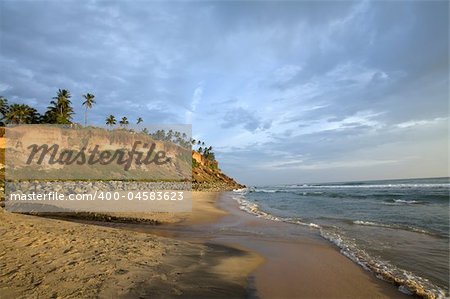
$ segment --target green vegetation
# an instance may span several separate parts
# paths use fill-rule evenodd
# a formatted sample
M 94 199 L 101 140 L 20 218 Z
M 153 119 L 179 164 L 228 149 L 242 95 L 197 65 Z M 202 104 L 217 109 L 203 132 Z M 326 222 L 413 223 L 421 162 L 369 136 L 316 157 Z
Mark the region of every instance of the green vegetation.
M 87 124 L 87 113 L 89 108 L 90 110 L 95 102 L 94 98 L 96 97 L 92 94 L 88 93 L 85 95 L 82 96 L 86 99 L 85 100 L 82 105 L 86 107 L 85 114 L 85 127 Z
M 154 139 L 154 140 L 165 141 L 171 142 L 180 146 L 184 148 L 190 148 L 191 143 L 190 142 L 186 133 L 182 133 L 177 131 L 170 130 L 166 131 L 167 130 L 161 129 L 153 133 L 148 133 L 148 131 L 144 132 L 142 129 L 142 133 L 146 133 Z
M 211 146 L 208 147 L 204 145 L 206 143 L 199 140 L 191 139 L 191 142 L 193 149 L 194 150 L 201 154 L 207 159 L 211 162 L 212 162 L 216 161 L 214 152 L 213 151 L 213 147 Z M 195 147 L 198 146 L 198 147 L 196 150 Z
M 22 124 L 29 123 L 38 122 L 40 117 L 36 109 L 33 108 L 25 104 L 13 104 L 9 106 L 4 118 L 10 123 L 15 124 Z
M 36 109 L 26 104 L 16 103 L 9 104 L 5 97 L 0 96 L 0 126 L 7 124 L 74 124 L 72 120 L 75 113 L 72 104 L 72 94 L 66 89 L 59 89 L 56 94 L 52 99 L 44 114 L 40 114 Z M 192 148 L 201 154 L 207 159 L 212 162 L 216 161 L 215 156 L 211 146 L 207 146 L 201 140 L 188 139 L 187 133 L 170 130 L 158 130 L 154 132 L 149 132 L 148 128 L 143 127 L 140 133 L 149 136 L 154 140 L 171 142 L 184 148 L 188 149 Z M 105 123 L 109 128 L 114 128 L 118 122 L 120 130 L 134 132 L 134 130 L 128 129 L 129 121 L 125 115 L 118 121 L 114 115 L 110 115 L 105 119 Z M 87 127 L 88 119 L 88 111 L 96 104 L 95 95 L 89 93 L 82 95 L 83 100 L 82 104 L 85 108 L 84 123 Z M 138 117 L 136 121 L 137 126 L 144 122 L 142 117 Z M 77 123 L 77 128 L 82 128 Z
M 122 118 L 119 123 L 119 124 L 121 127 L 125 127 L 126 128 L 129 123 L 128 119 L 126 118 L 128 117 L 122 117 Z
M 115 125 L 116 124 L 116 120 L 114 116 L 112 115 L 111 115 L 107 117 L 106 120 L 106 124 L 107 126 L 111 126 L 111 127 Z
M 196 168 L 200 165 L 199 164 L 193 157 L 192 159 L 192 168 Z
M 41 123 L 60 124 L 70 124 L 74 113 L 71 100 L 70 102 L 71 95 L 69 91 L 64 89 L 59 89 L 56 97 L 54 97 L 50 104 L 47 108 L 48 109 L 41 120 Z M 28 123 L 34 123 L 32 122 L 25 122 Z

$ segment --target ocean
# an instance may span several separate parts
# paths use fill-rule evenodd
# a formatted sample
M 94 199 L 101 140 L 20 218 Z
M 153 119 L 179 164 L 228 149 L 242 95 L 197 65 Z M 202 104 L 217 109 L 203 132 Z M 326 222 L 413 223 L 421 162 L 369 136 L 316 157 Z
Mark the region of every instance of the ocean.
M 344 183 L 306 184 L 259 186 L 235 191 L 233 197 L 239 204 L 241 209 L 260 217 L 275 221 L 282 221 L 292 224 L 293 230 L 281 234 L 290 234 L 295 238 L 295 226 L 307 227 L 338 247 L 343 254 L 367 270 L 372 272 L 379 278 L 393 282 L 398 285 L 400 291 L 409 294 L 422 290 L 439 298 L 449 297 L 449 202 L 450 178 L 432 178 L 430 179 L 414 179 L 350 182 Z

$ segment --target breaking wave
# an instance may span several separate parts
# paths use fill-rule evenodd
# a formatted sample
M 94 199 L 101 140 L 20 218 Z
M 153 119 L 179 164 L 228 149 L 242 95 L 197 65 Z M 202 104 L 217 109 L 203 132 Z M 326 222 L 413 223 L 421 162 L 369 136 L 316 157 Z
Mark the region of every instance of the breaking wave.
M 374 222 L 368 221 L 357 220 L 352 222 L 353 224 L 357 225 L 366 226 L 370 226 L 386 228 L 391 229 L 397 229 L 409 231 L 417 233 L 425 234 L 433 236 L 437 236 L 435 233 L 422 229 L 410 226 L 405 226 L 393 224 L 387 224 Z
M 260 209 L 259 205 L 255 203 L 249 201 L 245 199 L 244 195 L 247 190 L 235 191 L 235 192 L 240 194 L 233 195 L 233 199 L 237 201 L 240 209 L 256 216 L 269 220 L 273 221 L 277 221 L 306 226 L 319 229 L 320 227 L 318 224 L 312 223 L 303 222 L 297 219 L 289 218 L 277 217 Z
M 446 298 L 446 293 L 444 290 L 430 282 L 429 280 L 416 275 L 408 271 L 399 268 L 386 261 L 380 259 L 376 259 L 371 256 L 364 250 L 358 247 L 352 240 L 347 238 L 340 233 L 329 230 L 321 229 L 319 234 L 324 238 L 337 246 L 342 254 L 368 271 L 375 273 L 376 277 L 399 286 L 399 291 L 408 294 L 415 294 L 424 298 Z

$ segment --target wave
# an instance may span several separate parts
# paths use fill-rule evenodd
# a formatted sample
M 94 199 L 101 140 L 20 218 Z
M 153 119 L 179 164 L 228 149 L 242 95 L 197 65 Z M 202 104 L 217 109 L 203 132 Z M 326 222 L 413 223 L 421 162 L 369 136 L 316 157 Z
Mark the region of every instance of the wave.
M 425 184 L 423 183 L 414 184 L 410 183 L 404 183 L 402 184 L 355 184 L 333 185 L 295 185 L 285 186 L 285 188 L 289 188 L 291 189 L 295 188 L 299 189 L 306 188 L 313 188 L 334 189 L 343 189 L 366 188 L 397 188 L 401 189 L 408 188 L 450 188 L 450 184 L 448 183 Z
M 315 191 L 309 192 L 305 191 L 297 192 L 290 190 L 274 189 L 276 190 L 266 189 L 252 189 L 247 192 L 252 193 L 288 193 L 301 196 L 321 196 L 325 194 L 325 192 Z
M 250 190 L 250 192 L 255 192 L 270 193 L 283 192 L 283 190 L 276 190 L 260 189 L 253 189 L 255 190 Z
M 444 290 L 430 282 L 429 280 L 416 275 L 408 271 L 399 268 L 386 261 L 376 259 L 371 256 L 364 250 L 358 247 L 353 241 L 338 233 L 330 230 L 320 229 L 320 235 L 325 239 L 336 245 L 340 250 L 341 253 L 368 271 L 375 273 L 376 277 L 387 281 L 394 284 L 399 285 L 399 291 L 410 294 L 415 294 L 424 298 L 446 298 L 446 293 Z M 364 222 L 366 225 L 372 222 Z
M 410 226 L 405 226 L 394 224 L 387 224 L 368 221 L 356 220 L 352 222 L 352 223 L 356 225 L 367 226 L 379 227 L 391 229 L 397 229 L 409 231 L 428 235 L 437 237 L 439 236 L 435 234 L 426 230 Z
M 316 197 L 344 199 L 379 200 L 381 204 L 390 205 L 413 204 L 429 204 L 436 201 L 449 200 L 449 196 L 448 192 L 439 191 L 439 193 L 433 194 L 424 194 L 407 192 L 398 190 L 396 193 L 395 189 L 391 191 L 379 189 L 372 189 L 372 191 L 354 192 L 348 189 L 338 189 L 324 188 L 326 189 L 314 188 L 287 189 L 273 188 L 247 188 L 241 193 L 270 194 L 288 194 L 299 197 Z
M 396 199 L 388 199 L 390 200 L 386 200 L 382 203 L 385 205 L 391 205 L 395 206 L 404 205 L 426 205 L 431 203 L 432 202 L 428 201 L 410 200 Z
M 421 201 L 411 200 L 407 200 L 396 199 L 392 200 L 396 203 L 407 204 L 425 204 L 425 202 Z
M 237 195 L 232 198 L 237 201 L 240 209 L 245 211 L 258 217 L 273 221 L 277 221 L 300 225 L 318 229 L 321 227 L 317 224 L 304 222 L 300 220 L 292 218 L 277 217 L 260 209 L 259 205 L 255 203 L 251 202 L 247 200 L 241 195 Z

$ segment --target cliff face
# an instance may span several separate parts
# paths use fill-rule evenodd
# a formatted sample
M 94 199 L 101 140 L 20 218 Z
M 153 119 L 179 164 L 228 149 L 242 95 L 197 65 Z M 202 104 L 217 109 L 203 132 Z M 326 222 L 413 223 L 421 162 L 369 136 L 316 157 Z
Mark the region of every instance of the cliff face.
M 8 170 L 10 177 L 17 179 L 39 179 L 72 180 L 80 179 L 87 180 L 143 180 L 152 181 L 185 180 L 191 178 L 191 153 L 189 149 L 181 147 L 172 142 L 155 140 L 150 136 L 146 134 L 131 132 L 123 129 L 113 130 L 108 130 L 92 127 L 76 129 L 51 126 L 21 126 L 7 129 L 6 152 L 8 159 Z M 141 153 L 141 162 L 147 157 L 147 163 L 135 163 L 128 153 L 135 150 Z M 103 160 L 108 162 L 100 163 L 98 158 L 102 152 L 107 154 Z M 91 159 L 90 155 L 95 148 L 97 157 L 93 157 L 91 161 L 98 161 L 88 163 Z M 44 145 L 49 150 L 47 155 L 44 149 L 39 152 L 38 148 Z M 27 165 L 26 160 L 33 157 L 32 163 Z M 159 152 L 165 157 L 155 159 Z M 77 156 L 77 162 L 68 163 Z M 53 155 L 57 163 L 49 159 Z M 159 164 L 152 162 L 158 160 L 163 162 Z M 36 163 L 42 155 L 42 162 Z M 65 150 L 71 150 L 64 155 Z M 121 165 L 119 160 L 124 161 Z
M 192 154 L 193 161 L 192 168 L 192 186 L 193 190 L 202 191 L 225 191 L 237 189 L 244 188 L 245 186 L 238 183 L 233 179 L 222 173 L 218 166 L 217 160 L 212 162 L 207 159 L 198 152 L 193 151 Z
M 223 191 L 244 188 L 245 186 L 240 184 L 233 179 L 222 173 L 217 162 L 209 160 L 199 153 L 195 151 L 192 151 L 192 186 L 193 190 L 216 191 Z M 1 137 L 0 140 L 0 178 L 4 180 L 4 164 L 5 138 Z M 109 140 L 100 140 L 110 149 L 120 148 L 124 142 L 116 136 L 116 140 L 111 141 Z M 165 146 L 164 150 L 168 151 L 168 155 L 175 155 L 180 147 L 174 146 L 171 147 Z M 25 139 L 31 142 L 37 136 L 28 136 Z M 0 199 L 3 195 L 2 185 L 0 182 Z M 162 142 L 156 141 L 156 142 L 159 147 L 163 147 Z M 188 165 L 189 161 L 189 153 L 188 151 L 186 162 Z M 129 143 L 134 140 L 124 140 Z M 68 143 L 63 145 L 71 146 Z

